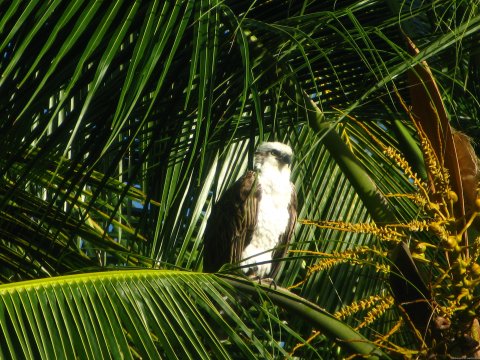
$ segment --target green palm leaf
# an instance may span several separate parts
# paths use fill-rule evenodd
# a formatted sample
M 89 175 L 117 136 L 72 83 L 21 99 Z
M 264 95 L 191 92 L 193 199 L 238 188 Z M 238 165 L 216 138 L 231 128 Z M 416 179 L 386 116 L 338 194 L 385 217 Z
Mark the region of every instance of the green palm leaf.
M 261 295 L 316 324 L 345 342 L 345 348 L 356 353 L 368 354 L 387 358 L 378 349 L 352 330 L 313 305 L 289 293 L 269 290 L 270 294 L 264 293 L 249 281 L 227 277 L 224 281 L 211 275 L 174 271 L 128 270 L 74 275 L 9 284 L 0 287 L 0 336 L 2 357 L 35 358 L 139 358 L 197 359 L 222 358 L 275 358 L 287 356 L 285 336 L 294 332 L 272 313 L 264 309 L 253 298 Z M 252 314 L 259 311 L 270 321 L 270 330 L 252 326 L 250 319 L 238 311 L 239 301 L 251 306 L 248 311 Z
M 416 135 L 393 91 L 395 86 L 408 101 L 406 72 L 422 60 L 427 60 L 437 78 L 451 121 L 478 136 L 479 92 L 478 31 L 480 19 L 476 2 L 438 0 L 408 3 L 393 0 L 288 2 L 282 1 L 153 1 L 133 2 L 63 1 L 0 2 L 0 173 L 0 280 L 5 283 L 107 266 L 174 266 L 201 271 L 202 238 L 212 203 L 252 162 L 255 144 L 267 138 L 291 143 L 296 155 L 293 177 L 299 195 L 301 219 L 338 221 L 352 223 L 406 221 L 418 218 L 419 208 L 410 201 L 387 196 L 412 192 L 413 187 L 399 166 L 385 154 L 371 134 L 405 155 L 418 173 L 427 176 Z M 175 356 L 177 347 L 193 358 L 207 349 L 197 338 L 199 329 L 208 330 L 207 323 L 187 300 L 170 310 L 189 314 L 188 323 L 178 317 L 174 330 L 187 332 L 174 340 L 148 339 L 153 325 L 141 330 L 146 321 L 132 315 L 137 293 L 146 294 L 142 287 L 129 287 L 129 295 L 110 287 L 101 299 L 102 286 L 75 290 L 76 297 L 67 297 L 30 335 L 43 347 L 32 346 L 21 334 L 26 325 L 18 320 L 4 325 L 16 332 L 3 345 L 11 349 L 21 344 L 27 355 L 56 355 L 57 347 L 48 344 L 48 333 L 56 331 L 67 356 L 67 338 L 77 346 L 91 344 L 93 350 L 78 350 L 79 357 L 107 353 L 118 342 L 115 354 Z M 357 301 L 390 291 L 383 275 L 374 267 L 389 261 L 375 254 L 364 258 L 362 264 L 345 263 L 304 277 L 322 258 L 359 247 L 389 248 L 371 234 L 348 233 L 302 225 L 297 227 L 291 250 L 317 251 L 321 257 L 292 252 L 282 262 L 279 283 L 288 287 L 306 280 L 296 292 L 333 313 Z M 106 322 L 120 319 L 123 330 L 118 332 L 92 323 L 82 337 L 73 337 L 75 329 L 60 325 L 62 313 L 86 303 L 82 314 L 70 315 L 70 323 L 101 316 Z M 399 322 L 399 314 L 392 310 L 362 331 L 365 336 L 388 333 Z M 287 343 L 304 342 L 314 325 L 292 324 Z M 37 321 L 33 311 L 20 310 L 18 300 L 7 305 L 12 320 L 17 312 L 32 323 Z M 314 358 L 326 348 L 323 338 L 313 341 L 304 356 Z M 412 58 L 405 49 L 402 29 L 422 50 Z M 207 342 L 209 351 L 224 357 L 224 344 L 213 336 Z M 50 291 L 48 301 L 36 299 L 35 308 L 46 309 L 58 293 Z M 344 320 L 354 327 L 362 323 L 366 310 Z M 128 310 L 117 316 L 108 304 L 111 298 Z M 215 288 L 218 293 L 213 303 L 227 309 L 222 297 L 230 292 Z M 107 334 L 117 341 L 94 345 L 97 334 Z M 151 302 L 148 308 L 162 310 L 164 297 Z M 281 346 L 255 342 L 256 350 L 267 345 L 284 355 Z M 185 288 L 184 273 L 172 273 Z M 409 339 L 408 331 L 400 331 L 399 340 Z M 248 354 L 240 340 L 236 342 L 242 354 Z M 269 325 L 258 319 L 256 329 Z M 34 297 L 23 297 L 25 307 Z M 122 332 L 137 326 L 138 332 Z M 165 332 L 166 324 L 154 328 Z M 99 297 L 96 305 L 87 301 Z

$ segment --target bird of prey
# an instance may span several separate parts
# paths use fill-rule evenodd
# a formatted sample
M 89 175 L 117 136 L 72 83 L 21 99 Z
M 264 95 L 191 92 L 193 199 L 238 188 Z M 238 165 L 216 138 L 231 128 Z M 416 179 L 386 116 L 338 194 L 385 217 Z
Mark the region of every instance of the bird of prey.
M 271 260 L 284 257 L 289 242 L 293 232 L 297 214 L 297 199 L 294 186 L 290 179 L 292 156 L 292 150 L 288 145 L 278 142 L 264 142 L 256 148 L 254 163 L 254 171 L 248 171 L 227 190 L 213 207 L 206 227 L 204 241 L 204 272 L 217 272 L 224 263 L 238 264 L 249 277 L 261 279 L 266 278 L 275 278 L 279 263 Z

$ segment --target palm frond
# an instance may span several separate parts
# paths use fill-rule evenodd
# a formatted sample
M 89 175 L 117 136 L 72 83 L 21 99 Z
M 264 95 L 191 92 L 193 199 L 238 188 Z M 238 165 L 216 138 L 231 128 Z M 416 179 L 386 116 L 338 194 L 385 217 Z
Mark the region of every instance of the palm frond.
M 451 121 L 478 138 L 479 88 L 478 34 L 480 18 L 476 1 L 450 1 L 408 2 L 393 0 L 287 2 L 283 0 L 265 1 L 149 1 L 138 2 L 44 1 L 0 2 L 0 115 L 1 170 L 0 215 L 1 278 L 2 282 L 53 275 L 98 266 L 177 266 L 201 271 L 202 236 L 212 203 L 252 162 L 254 145 L 266 138 L 289 142 L 297 155 L 293 175 L 300 201 L 300 219 L 362 223 L 408 222 L 419 218 L 419 207 L 409 199 L 394 195 L 411 193 L 412 183 L 399 164 L 373 138 L 405 156 L 419 176 L 426 178 L 426 168 L 418 146 L 419 139 L 395 93 L 409 101 L 406 72 L 426 59 L 436 78 Z M 282 262 L 279 282 L 288 287 L 306 279 L 298 293 L 332 312 L 388 292 L 384 276 L 368 265 L 387 262 L 386 258 L 368 257 L 363 265 L 341 264 L 305 278 L 309 268 L 317 263 L 319 257 L 291 252 Z M 386 247 L 371 234 L 348 233 L 304 225 L 297 227 L 292 250 L 314 251 L 330 255 L 364 246 Z M 398 330 L 399 314 L 393 311 L 383 316 L 386 320 L 361 329 L 363 334 L 387 334 Z M 413 57 L 405 47 L 403 31 L 419 46 L 420 52 Z M 344 319 L 351 324 L 361 323 L 364 314 Z M 316 338 L 309 349 L 325 338 Z M 211 347 L 222 348 L 212 339 Z M 33 333 L 41 341 L 43 332 Z
M 351 329 L 313 305 L 291 294 L 270 289 L 266 294 L 249 281 L 227 277 L 223 280 L 211 275 L 176 271 L 154 270 L 130 270 L 95 273 L 89 273 L 22 282 L 0 286 L 0 332 L 1 352 L 3 357 L 15 356 L 29 359 L 59 357 L 103 358 L 108 357 L 188 359 L 209 358 L 236 359 L 275 358 L 288 356 L 288 348 L 293 345 L 284 341 L 290 336 L 297 340 L 304 341 L 293 329 L 258 299 L 270 301 L 315 323 L 345 342 L 345 347 L 354 353 L 375 354 L 383 358 L 388 357 Z M 264 316 L 270 325 L 267 329 L 255 326 L 256 316 Z

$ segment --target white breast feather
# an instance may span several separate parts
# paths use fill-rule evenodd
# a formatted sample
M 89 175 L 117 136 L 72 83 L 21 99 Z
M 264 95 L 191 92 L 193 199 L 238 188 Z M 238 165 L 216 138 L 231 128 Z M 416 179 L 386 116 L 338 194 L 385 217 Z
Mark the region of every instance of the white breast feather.
M 292 189 L 290 181 L 290 171 L 286 168 L 282 171 L 275 167 L 265 165 L 259 175 L 258 182 L 261 187 L 261 199 L 259 203 L 257 223 L 251 242 L 244 250 L 242 254 L 242 265 L 247 265 L 272 260 L 272 249 L 278 245 L 280 235 L 285 232 L 288 224 L 289 218 L 288 206 L 290 202 Z M 271 270 L 271 263 L 258 264 L 256 275 L 262 278 L 268 275 Z M 242 269 L 247 273 L 250 268 L 247 267 Z

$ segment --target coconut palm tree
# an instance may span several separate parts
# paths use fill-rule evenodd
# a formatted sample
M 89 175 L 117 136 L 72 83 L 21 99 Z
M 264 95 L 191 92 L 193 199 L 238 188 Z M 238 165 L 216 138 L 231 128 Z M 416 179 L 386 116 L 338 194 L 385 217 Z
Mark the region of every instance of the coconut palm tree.
M 0 331 L 1 357 L 38 358 L 333 358 L 358 353 L 384 358 L 391 356 L 475 355 L 478 338 L 478 252 L 475 151 L 448 124 L 475 138 L 479 133 L 479 41 L 480 15 L 475 0 L 445 1 L 352 0 L 344 1 L 115 1 L 32 1 L 0 3 L 0 114 L 0 163 L 2 178 L 0 197 Z M 232 267 L 215 275 L 202 273 L 202 238 L 211 205 L 252 164 L 254 147 L 263 140 L 288 141 L 295 153 L 293 177 L 300 201 L 299 223 L 286 258 L 282 259 L 276 290 L 243 279 Z

